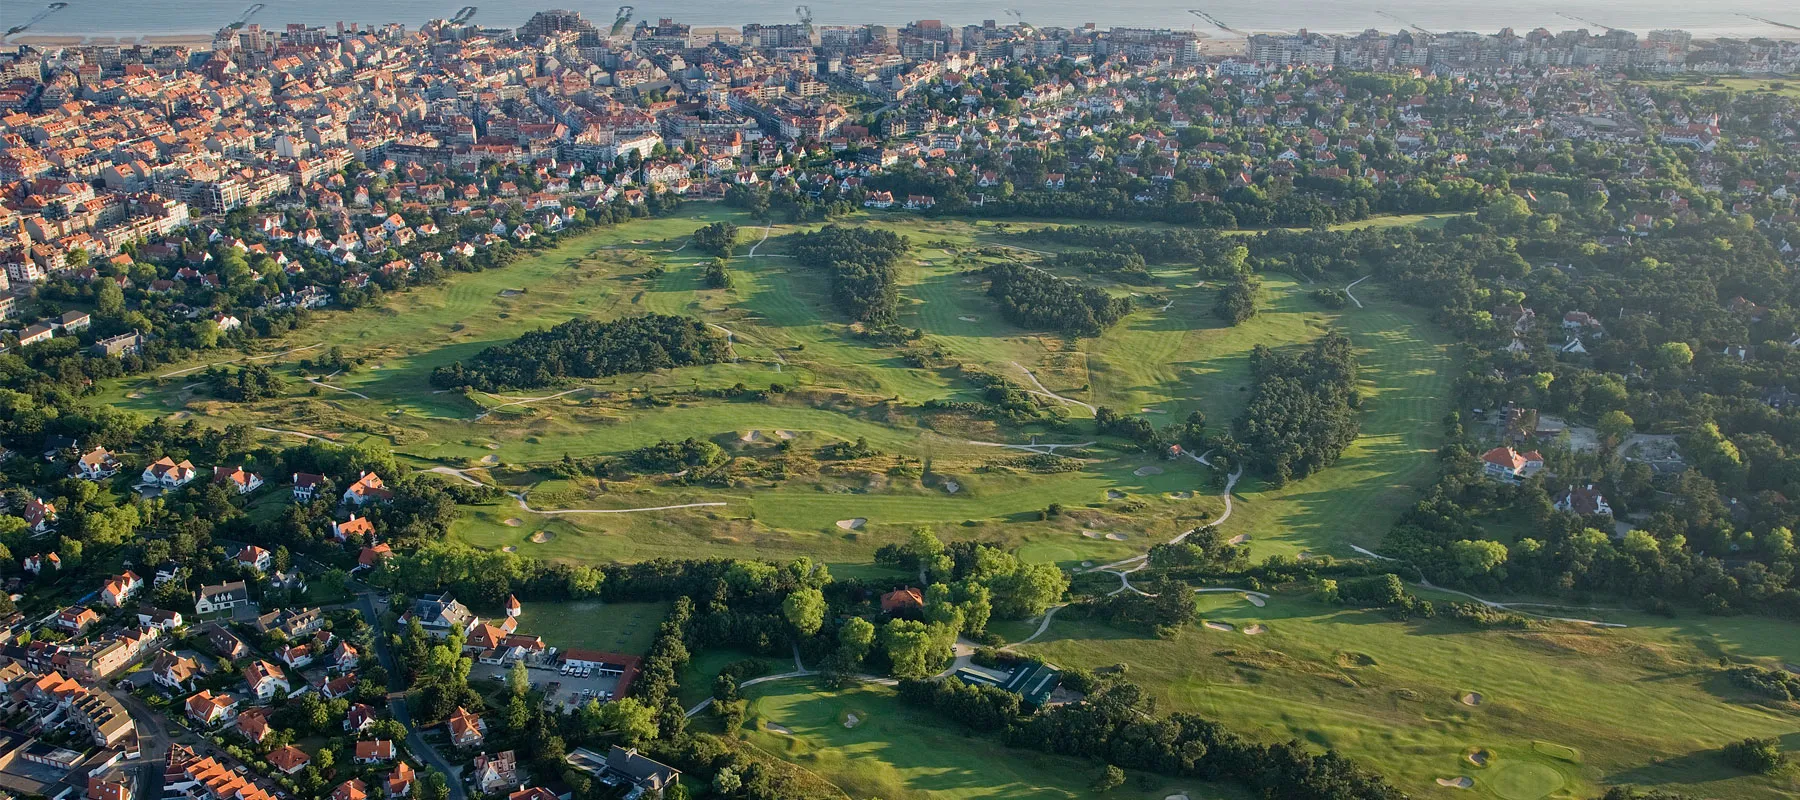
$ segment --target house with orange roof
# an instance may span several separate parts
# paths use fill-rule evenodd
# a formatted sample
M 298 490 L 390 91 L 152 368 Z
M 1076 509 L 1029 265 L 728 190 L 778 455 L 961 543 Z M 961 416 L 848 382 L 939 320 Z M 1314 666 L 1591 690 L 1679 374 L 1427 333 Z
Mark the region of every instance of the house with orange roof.
M 247 690 L 260 702 L 266 702 L 274 698 L 278 692 L 283 693 L 291 691 L 291 686 L 285 674 L 280 667 L 265 660 L 257 660 L 244 667 L 243 674 Z
M 253 569 L 259 573 L 266 571 L 270 566 L 272 561 L 272 555 L 269 551 L 254 545 L 247 545 L 236 554 L 235 561 L 241 567 L 247 567 Z
M 141 483 L 166 489 L 177 488 L 193 480 L 196 474 L 193 464 L 185 459 L 178 463 L 165 456 L 146 467 L 141 476 Z
M 110 578 L 103 584 L 100 594 L 102 601 L 111 608 L 121 608 L 128 600 L 143 588 L 143 580 L 128 570 L 118 575 Z
M 342 497 L 342 502 L 359 506 L 372 502 L 386 503 L 392 501 L 393 493 L 387 489 L 381 478 L 375 472 L 361 472 L 357 480 L 346 489 Z
M 449 717 L 446 724 L 452 744 L 461 747 L 478 747 L 485 741 L 486 724 L 479 716 L 469 712 L 464 708 L 458 707 L 453 715 Z
M 376 740 L 358 741 L 355 746 L 354 755 L 354 761 L 359 764 L 370 764 L 391 761 L 396 757 L 396 749 L 393 740 L 378 739 Z
M 259 475 L 247 472 L 241 465 L 234 468 L 229 468 L 221 466 L 214 467 L 212 483 L 228 487 L 240 495 L 249 494 L 264 484 Z
M 411 786 L 417 774 L 410 765 L 403 761 L 398 763 L 396 767 L 384 782 L 384 788 L 389 798 L 407 796 L 410 792 Z
M 367 786 L 359 779 L 350 779 L 338 785 L 331 793 L 331 800 L 367 800 Z
M 186 713 L 188 718 L 201 726 L 210 727 L 218 724 L 228 719 L 237 702 L 227 694 L 212 694 L 211 690 L 202 690 L 186 700 Z
M 1534 475 L 1543 469 L 1544 463 L 1541 454 L 1537 451 L 1521 453 L 1510 447 L 1503 446 L 1489 450 L 1480 457 L 1483 463 L 1484 476 L 1490 479 L 1508 482 L 1517 482 Z
M 260 743 L 268 736 L 270 729 L 267 710 L 259 707 L 254 707 L 241 712 L 234 721 L 233 726 L 239 734 L 254 743 Z
M 303 751 L 290 744 L 269 753 L 266 758 L 272 768 L 285 775 L 293 775 L 305 768 L 311 761 L 311 757 Z
M 332 536 L 339 542 L 349 541 L 353 537 L 374 537 L 375 529 L 370 519 L 366 517 L 357 517 L 353 512 L 347 521 L 342 522 L 332 521 Z

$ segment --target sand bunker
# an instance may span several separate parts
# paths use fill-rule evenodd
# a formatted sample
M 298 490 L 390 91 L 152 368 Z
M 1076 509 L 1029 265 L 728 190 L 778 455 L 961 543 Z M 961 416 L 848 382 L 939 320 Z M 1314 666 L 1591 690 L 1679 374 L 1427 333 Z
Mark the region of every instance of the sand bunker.
M 529 542 L 540 544 L 549 542 L 554 538 L 554 534 L 548 531 L 537 531 L 529 537 Z
M 1266 601 L 1260 596 L 1252 594 L 1247 594 L 1243 597 L 1254 606 L 1259 608 L 1266 606 Z
M 1483 695 L 1478 692 L 1469 692 L 1461 696 L 1460 701 L 1464 704 L 1472 707 L 1482 705 L 1484 701 Z
M 1182 500 L 1192 499 L 1193 493 L 1189 491 L 1180 491 L 1178 492 L 1172 493 L 1171 497 Z
M 493 450 L 499 450 L 501 447 L 501 445 L 497 443 L 489 443 L 484 446 L 488 449 Z
M 137 391 L 133 391 L 127 394 L 128 399 L 142 399 L 145 395 L 141 392 Z
M 1083 531 L 1082 534 L 1085 538 L 1096 539 L 1104 538 L 1102 532 L 1089 530 L 1087 531 Z
M 518 518 L 510 518 L 503 521 L 503 524 L 513 527 L 517 527 L 522 525 L 522 520 Z
M 1491 755 L 1487 750 L 1476 750 L 1466 754 L 1466 759 L 1472 764 L 1479 767 L 1486 767 L 1490 761 Z
M 1141 477 L 1163 474 L 1164 470 L 1156 466 L 1145 466 L 1134 470 L 1134 475 Z
M 1211 621 L 1204 621 L 1204 626 L 1214 630 L 1226 632 L 1231 632 L 1235 630 L 1234 626 L 1226 623 Z
M 944 488 L 950 494 L 955 494 L 960 491 L 961 487 L 959 483 L 953 480 L 945 481 Z
M 1166 410 L 1147 407 L 1143 407 L 1139 409 L 1139 413 L 1158 414 L 1164 414 L 1168 413 Z
M 507 545 L 502 548 L 503 552 L 511 553 L 513 552 L 517 552 L 518 548 L 513 545 Z
M 1250 538 L 1248 534 L 1238 534 L 1230 539 L 1228 543 L 1232 545 L 1238 545 L 1247 542 Z
M 1243 629 L 1243 633 L 1250 635 L 1259 635 L 1267 632 L 1267 627 L 1261 623 L 1249 625 Z
M 980 320 L 976 317 L 970 316 L 959 316 L 958 319 L 965 322 L 977 322 Z
M 497 455 L 491 454 L 484 456 L 480 459 L 480 463 L 486 465 L 494 465 L 499 463 L 499 459 Z
M 1125 534 L 1113 532 L 1105 534 L 1105 538 L 1112 541 L 1124 541 L 1129 537 Z
M 855 518 L 837 521 L 836 526 L 841 529 L 846 530 L 860 530 L 866 523 L 866 518 Z
M 1450 788 L 1465 789 L 1472 788 L 1474 783 L 1471 777 L 1465 776 L 1459 776 L 1455 778 L 1440 778 L 1436 779 L 1436 783 L 1441 786 Z
M 741 434 L 739 438 L 744 442 L 759 442 L 763 441 L 763 436 L 759 430 L 751 430 Z
M 1117 490 L 1107 490 L 1107 495 L 1108 499 L 1115 500 L 1122 499 L 1126 496 L 1125 493 Z
M 177 411 L 170 415 L 168 419 L 175 420 L 181 420 L 186 419 L 191 416 L 190 412 L 184 411 Z
M 1173 794 L 1164 798 L 1164 800 L 1190 800 L 1189 796 L 1185 794 Z
M 522 294 L 522 291 L 511 289 L 506 289 L 499 292 L 499 296 L 509 298 L 518 296 Z
M 1085 568 L 1089 568 L 1094 566 L 1094 562 L 1090 560 L 1085 560 L 1081 562 L 1081 566 Z
M 765 723 L 765 729 L 771 732 L 786 735 L 792 735 L 793 731 L 785 726 L 775 723 Z
M 784 440 L 791 440 L 797 437 L 797 435 L 794 431 L 786 430 L 778 430 L 774 432 L 777 437 Z
M 843 724 L 845 728 L 854 728 L 858 726 L 862 720 L 858 715 L 852 712 L 853 713 L 847 713 L 844 719 Z

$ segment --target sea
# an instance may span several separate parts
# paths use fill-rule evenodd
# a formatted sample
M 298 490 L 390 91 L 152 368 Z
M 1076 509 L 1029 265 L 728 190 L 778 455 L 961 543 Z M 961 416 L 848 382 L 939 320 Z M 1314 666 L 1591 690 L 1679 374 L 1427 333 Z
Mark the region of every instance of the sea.
M 1642 33 L 1661 28 L 1680 28 L 1701 36 L 1800 38 L 1800 29 L 1754 20 L 1752 16 L 1800 27 L 1800 5 L 1793 0 L 1727 0 L 1718 3 L 1687 0 L 1513 0 L 1509 2 L 1459 2 L 1440 0 L 1114 0 L 1102 3 L 1080 0 L 899 0 L 875 3 L 814 0 L 806 5 L 817 25 L 894 24 L 929 18 L 958 26 L 992 20 L 1007 25 L 1018 19 L 1037 26 L 1124 26 L 1187 29 L 1211 36 L 1232 37 L 1194 12 L 1206 12 L 1237 31 L 1267 32 L 1309 30 L 1332 33 L 1398 29 L 1403 23 L 1432 31 L 1474 31 L 1488 34 L 1510 26 L 1521 34 L 1541 26 L 1553 31 L 1610 26 Z M 250 21 L 275 29 L 294 22 L 325 26 L 339 21 L 369 24 L 402 23 L 412 27 L 430 19 L 451 17 L 465 5 L 478 5 L 474 23 L 490 26 L 518 26 L 536 11 L 551 7 L 577 10 L 604 28 L 620 10 L 617 1 L 571 0 L 267 0 Z M 68 6 L 32 24 L 28 34 L 40 36 L 137 36 L 210 33 L 241 17 L 252 4 L 243 0 L 69 0 Z M 638 0 L 634 20 L 668 18 L 695 26 L 787 23 L 797 19 L 796 0 Z M 46 10 L 41 0 L 0 0 L 0 26 L 21 25 Z

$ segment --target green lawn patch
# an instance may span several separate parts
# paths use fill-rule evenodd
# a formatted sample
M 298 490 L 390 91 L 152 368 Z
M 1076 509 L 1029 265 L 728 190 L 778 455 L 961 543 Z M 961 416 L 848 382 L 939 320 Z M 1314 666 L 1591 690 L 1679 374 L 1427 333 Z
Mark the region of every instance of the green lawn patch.
M 519 631 L 543 637 L 548 645 L 564 649 L 572 648 L 596 650 L 631 655 L 641 655 L 647 652 L 670 607 L 668 603 L 608 603 L 591 600 L 558 603 L 542 602 L 526 603 L 519 618 Z

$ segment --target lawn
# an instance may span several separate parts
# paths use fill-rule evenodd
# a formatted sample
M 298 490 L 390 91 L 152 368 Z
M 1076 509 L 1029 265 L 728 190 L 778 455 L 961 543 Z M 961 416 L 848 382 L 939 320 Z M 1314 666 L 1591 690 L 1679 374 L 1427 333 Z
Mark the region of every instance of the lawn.
M 1006 748 L 988 737 L 967 735 L 937 714 L 901 705 L 890 688 L 869 685 L 838 692 L 821 692 L 805 680 L 768 682 L 745 691 L 750 702 L 746 736 L 752 745 L 803 767 L 843 788 L 851 797 L 879 797 L 888 800 L 955 800 L 982 798 L 1017 800 L 1083 800 L 1101 797 L 1086 788 L 1100 772 L 1097 763 Z M 1232 789 L 1194 781 L 1176 783 L 1154 776 L 1135 777 L 1105 798 L 1159 800 L 1185 791 L 1193 799 L 1240 796 Z
M 633 603 L 605 603 L 597 601 L 558 602 L 534 602 L 525 604 L 518 619 L 520 632 L 541 636 L 548 646 L 596 650 L 629 655 L 642 655 L 647 653 L 659 627 L 669 612 L 670 604 L 653 602 Z
M 1300 739 L 1360 759 L 1415 796 L 1453 796 L 1437 779 L 1472 778 L 1474 795 L 1514 800 L 1597 795 L 1600 784 L 1637 783 L 1701 796 L 1757 798 L 1792 797 L 1800 777 L 1750 778 L 1723 765 L 1715 750 L 1728 741 L 1749 736 L 1782 736 L 1791 748 L 1800 736 L 1800 713 L 1761 705 L 1716 675 L 1717 655 L 1790 659 L 1800 637 L 1792 624 L 1768 620 L 1662 620 L 1662 626 L 1612 630 L 1567 625 L 1533 632 L 1481 631 L 1450 621 L 1393 622 L 1381 614 L 1328 607 L 1302 597 L 1277 595 L 1262 609 L 1231 595 L 1202 595 L 1198 601 L 1204 619 L 1233 626 L 1229 632 L 1195 624 L 1167 641 L 1123 633 L 1099 624 L 1059 616 L 1044 637 L 1022 649 L 1063 666 L 1098 667 L 1129 662 L 1131 679 L 1149 688 L 1165 711 L 1193 711 L 1255 736 Z M 1471 749 L 1486 749 L 1494 758 L 1484 770 L 1464 758 Z M 1243 632 L 1257 623 L 1267 628 L 1256 636 Z M 1478 706 L 1463 701 L 1471 692 L 1482 695 Z

